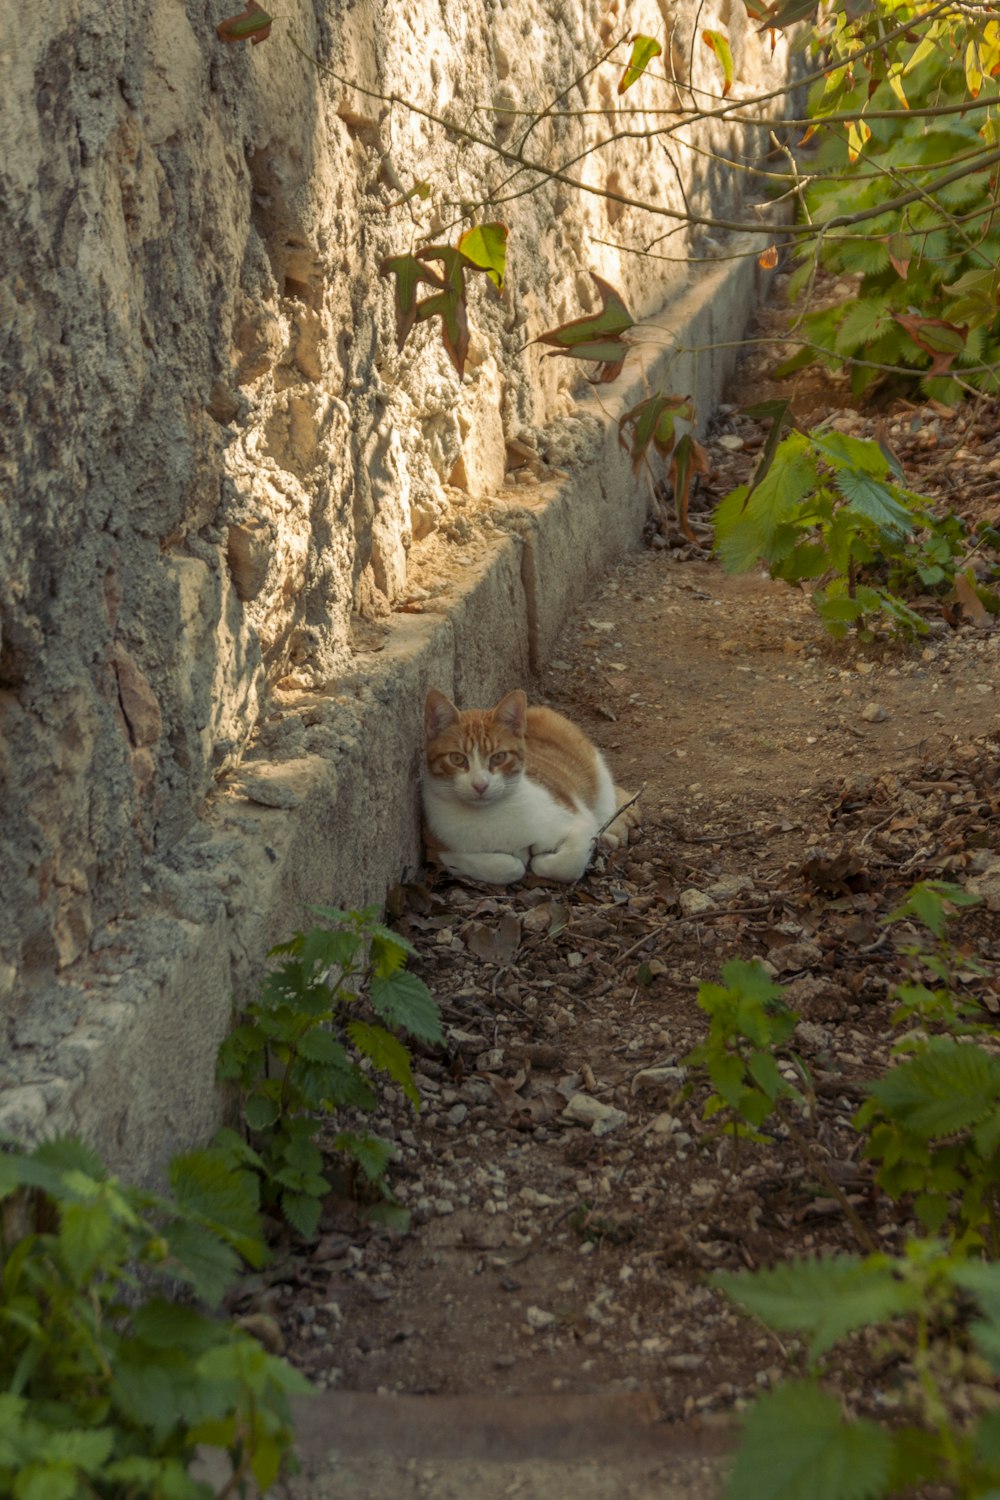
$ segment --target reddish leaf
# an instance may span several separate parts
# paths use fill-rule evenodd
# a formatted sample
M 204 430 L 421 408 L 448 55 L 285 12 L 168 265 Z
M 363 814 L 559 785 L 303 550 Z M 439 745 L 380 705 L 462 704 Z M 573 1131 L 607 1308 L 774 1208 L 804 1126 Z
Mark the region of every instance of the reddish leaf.
M 248 0 L 244 11 L 220 22 L 216 29 L 219 39 L 223 42 L 229 44 L 250 40 L 255 46 L 269 37 L 274 18 L 258 4 L 258 0 Z
M 766 29 L 783 29 L 802 20 L 811 20 L 816 10 L 816 0 L 786 0 L 785 4 L 772 4 L 767 7 L 767 18 L 764 25 L 758 28 L 762 31 Z
M 434 271 L 426 266 L 414 256 L 406 255 L 385 258 L 380 264 L 380 275 L 394 274 L 396 278 L 396 294 L 395 298 L 397 349 L 401 350 L 417 316 L 416 298 L 418 285 L 421 281 L 442 289 L 444 284 Z
M 921 317 L 915 314 L 905 314 L 893 313 L 894 318 L 917 346 L 932 356 L 930 374 L 947 374 L 958 355 L 964 350 L 968 331 L 968 325 L 956 325 L 941 319 Z
M 685 435 L 678 442 L 674 450 L 669 475 L 673 490 L 675 509 L 679 526 L 687 539 L 696 543 L 697 538 L 691 529 L 688 520 L 689 495 L 692 478 L 698 474 L 707 474 L 711 472 L 707 452 L 691 435 Z
M 975 585 L 973 573 L 971 567 L 965 574 L 956 574 L 954 581 L 955 595 L 963 613 L 976 625 L 982 626 L 992 624 L 993 617 L 990 612 L 983 604 Z
M 634 473 L 638 473 L 651 445 L 665 458 L 671 454 L 675 440 L 675 423 L 678 418 L 689 421 L 693 420 L 693 404 L 690 397 L 669 396 L 658 392 L 623 415 L 619 422 L 619 444 L 629 449 Z M 626 438 L 625 427 L 631 427 L 631 442 Z
M 596 372 L 595 383 L 604 383 L 617 377 L 631 346 L 622 337 L 635 323 L 618 292 L 595 273 L 590 273 L 601 295 L 601 312 L 570 321 L 528 342 L 556 345 L 551 356 L 559 355 L 596 361 L 602 367 Z
M 901 279 L 906 280 L 911 257 L 910 243 L 907 237 L 900 230 L 887 237 L 886 242 L 891 263 Z
M 463 296 L 448 287 L 447 289 L 421 302 L 417 308 L 417 321 L 424 321 L 433 316 L 440 316 L 442 321 L 442 337 L 445 348 L 460 378 L 464 376 L 464 367 L 468 352 L 470 339 L 466 304 Z

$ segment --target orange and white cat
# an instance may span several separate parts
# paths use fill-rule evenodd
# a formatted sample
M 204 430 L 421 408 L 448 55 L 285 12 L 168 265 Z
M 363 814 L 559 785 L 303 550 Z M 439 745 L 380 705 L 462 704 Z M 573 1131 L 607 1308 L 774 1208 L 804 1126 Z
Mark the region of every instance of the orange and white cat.
M 556 712 L 543 707 L 528 707 L 524 691 L 511 691 L 490 710 L 458 710 L 442 692 L 432 688 L 425 701 L 426 758 L 423 791 L 426 842 L 430 856 L 455 875 L 500 885 L 519 880 L 528 869 L 542 877 L 569 883 L 582 875 L 596 847 L 598 831 L 610 822 L 600 840 L 611 848 L 625 841 L 634 817 L 614 814 L 628 796 L 615 786 L 603 757 L 582 731 Z

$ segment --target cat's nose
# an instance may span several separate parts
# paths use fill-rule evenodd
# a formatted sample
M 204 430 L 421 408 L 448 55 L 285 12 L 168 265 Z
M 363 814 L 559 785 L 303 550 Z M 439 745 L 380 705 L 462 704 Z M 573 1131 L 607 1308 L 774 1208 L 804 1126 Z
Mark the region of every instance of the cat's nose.
M 484 794 L 488 788 L 489 782 L 485 779 L 482 778 L 474 780 L 471 784 L 473 789 L 480 797 Z

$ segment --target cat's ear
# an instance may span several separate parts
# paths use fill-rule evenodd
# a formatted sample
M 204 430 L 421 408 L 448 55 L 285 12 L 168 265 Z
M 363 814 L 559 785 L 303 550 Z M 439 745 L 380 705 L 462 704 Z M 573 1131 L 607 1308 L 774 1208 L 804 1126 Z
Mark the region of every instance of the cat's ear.
M 425 730 L 428 739 L 434 739 L 444 732 L 447 728 L 458 721 L 459 715 L 458 710 L 443 693 L 433 687 L 428 693 L 425 701 L 424 714 Z
M 492 711 L 492 718 L 519 738 L 524 738 L 526 727 L 527 701 L 525 691 L 517 689 L 504 696 Z

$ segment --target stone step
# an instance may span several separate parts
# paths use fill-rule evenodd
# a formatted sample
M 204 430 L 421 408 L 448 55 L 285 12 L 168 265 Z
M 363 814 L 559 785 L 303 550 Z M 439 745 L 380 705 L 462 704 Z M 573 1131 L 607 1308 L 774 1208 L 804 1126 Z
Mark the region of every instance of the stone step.
M 297 1442 L 301 1473 L 281 1488 L 282 1500 L 556 1500 L 718 1500 L 733 1434 L 727 1430 L 659 1423 L 653 1396 L 645 1392 L 592 1395 L 551 1394 L 503 1397 L 492 1395 L 405 1396 L 327 1391 L 295 1403 Z

